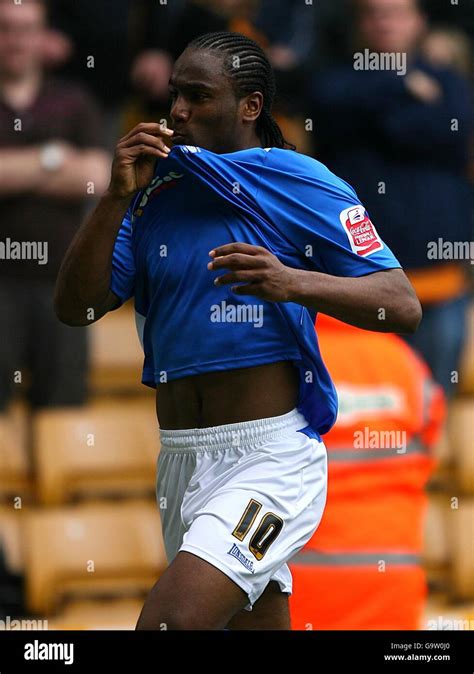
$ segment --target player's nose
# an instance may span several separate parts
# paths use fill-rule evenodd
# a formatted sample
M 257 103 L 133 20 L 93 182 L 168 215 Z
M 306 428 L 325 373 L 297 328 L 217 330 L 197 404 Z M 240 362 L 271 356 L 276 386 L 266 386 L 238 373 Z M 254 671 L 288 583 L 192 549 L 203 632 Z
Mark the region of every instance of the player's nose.
M 181 122 L 185 122 L 189 119 L 190 113 L 189 106 L 181 99 L 177 98 L 171 108 L 170 115 L 173 123 Z

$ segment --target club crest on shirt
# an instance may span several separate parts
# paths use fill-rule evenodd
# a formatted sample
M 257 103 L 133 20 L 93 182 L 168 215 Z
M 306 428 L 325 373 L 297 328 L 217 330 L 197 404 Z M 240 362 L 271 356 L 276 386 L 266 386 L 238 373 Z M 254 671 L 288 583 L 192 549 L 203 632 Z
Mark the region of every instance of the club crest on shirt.
M 383 249 L 384 245 L 378 234 L 365 209 L 362 205 L 357 205 L 343 210 L 340 215 L 340 220 L 348 237 L 353 252 L 360 256 L 366 256 L 376 251 Z
M 172 171 L 163 177 L 156 176 L 142 194 L 142 197 L 137 207 L 133 213 L 133 218 L 140 217 L 143 213 L 145 208 L 150 200 L 156 197 L 160 192 L 173 187 L 176 186 L 178 180 L 185 175 Z

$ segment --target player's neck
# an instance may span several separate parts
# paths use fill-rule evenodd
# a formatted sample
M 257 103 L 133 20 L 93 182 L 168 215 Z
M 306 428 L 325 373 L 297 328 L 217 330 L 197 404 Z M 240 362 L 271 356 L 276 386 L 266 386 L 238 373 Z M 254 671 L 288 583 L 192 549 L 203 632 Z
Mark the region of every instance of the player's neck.
M 240 138 L 236 145 L 235 149 L 232 151 L 239 151 L 254 148 L 259 148 L 263 147 L 262 143 L 256 134 L 252 134 L 247 138 Z

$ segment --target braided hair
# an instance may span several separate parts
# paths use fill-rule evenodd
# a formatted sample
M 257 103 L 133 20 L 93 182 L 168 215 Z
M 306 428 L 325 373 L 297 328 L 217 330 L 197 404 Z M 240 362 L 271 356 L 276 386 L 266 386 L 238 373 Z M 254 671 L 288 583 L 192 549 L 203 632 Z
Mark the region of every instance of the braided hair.
M 278 124 L 271 113 L 276 91 L 275 76 L 271 65 L 263 50 L 255 41 L 239 33 L 229 32 L 213 32 L 198 37 L 188 44 L 187 49 L 209 51 L 214 51 L 223 55 L 224 72 L 231 79 L 236 97 L 240 99 L 256 91 L 263 93 L 263 107 L 256 124 L 256 132 L 264 147 L 273 147 L 296 150 L 296 146 L 286 141 Z

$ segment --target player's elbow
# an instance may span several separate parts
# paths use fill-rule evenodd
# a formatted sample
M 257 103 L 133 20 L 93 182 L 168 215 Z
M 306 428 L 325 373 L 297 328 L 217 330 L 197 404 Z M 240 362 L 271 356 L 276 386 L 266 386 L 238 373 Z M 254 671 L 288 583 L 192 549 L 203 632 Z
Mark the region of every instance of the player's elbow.
M 417 330 L 422 319 L 422 308 L 418 298 L 412 285 L 402 269 L 397 268 L 384 273 L 384 292 L 387 302 L 387 306 L 390 306 L 391 324 L 390 331 L 401 334 L 414 334 Z
M 76 311 L 72 309 L 68 304 L 62 300 L 60 296 L 56 295 L 54 302 L 54 308 L 56 316 L 61 323 L 70 327 L 83 327 L 91 323 L 84 318 L 84 315 L 79 316 Z
M 399 298 L 398 321 L 398 327 L 397 332 L 404 334 L 414 334 L 417 330 L 422 319 L 422 308 L 418 299 L 414 293 L 410 292 L 406 292 Z
M 70 327 L 83 327 L 88 325 L 92 322 L 88 318 L 87 311 L 80 308 L 80 302 L 72 294 L 67 292 L 65 285 L 61 281 L 57 281 L 55 289 L 53 305 L 56 316 L 60 322 Z

